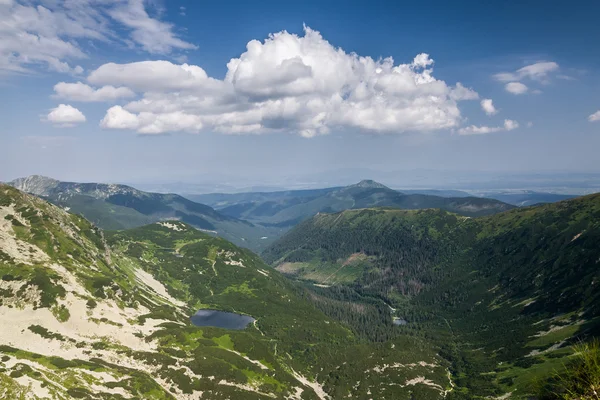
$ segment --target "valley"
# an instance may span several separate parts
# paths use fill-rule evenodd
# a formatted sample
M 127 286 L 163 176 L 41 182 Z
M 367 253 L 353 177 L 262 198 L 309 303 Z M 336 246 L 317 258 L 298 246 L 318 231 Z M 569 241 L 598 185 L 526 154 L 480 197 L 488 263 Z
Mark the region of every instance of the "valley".
M 311 294 L 268 267 L 255 255 L 224 240 L 203 233 L 182 222 L 160 222 L 126 231 L 104 232 L 82 219 L 42 200 L 0 184 L 0 209 L 2 213 L 0 267 L 2 333 L 0 337 L 0 375 L 3 398 L 61 398 L 215 398 L 282 398 L 325 399 L 343 397 L 350 393 L 386 398 L 435 398 L 449 385 L 446 362 L 422 338 L 400 337 L 381 343 L 364 342 L 343 324 L 319 311 L 311 300 Z M 189 318 L 200 309 L 218 310 L 252 316 L 256 321 L 243 330 L 193 326 Z
M 183 204 L 216 221 L 257 226 L 177 196 L 149 194 L 128 187 L 61 183 L 35 178 L 11 183 L 38 194 L 38 198 L 3 184 L 1 188 L 0 319 L 13 322 L 0 336 L 1 378 L 11 397 L 35 388 L 36 398 L 62 396 L 92 399 L 96 395 L 163 399 L 236 398 L 337 399 L 349 396 L 384 399 L 416 399 L 527 398 L 538 393 L 552 374 L 572 362 L 577 344 L 597 337 L 600 331 L 600 299 L 597 292 L 600 228 L 600 195 L 591 195 L 547 205 L 516 208 L 494 201 L 421 195 L 402 195 L 370 180 L 345 188 L 303 193 L 306 201 L 292 200 L 312 212 L 257 255 L 186 221 L 186 217 L 170 221 L 168 208 Z M 128 210 L 147 210 L 148 223 L 128 229 L 105 230 L 68 211 L 72 199 L 82 195 L 113 206 L 115 193 L 130 200 L 120 202 Z M 336 212 L 315 211 L 314 204 L 328 204 L 349 208 Z M 425 200 L 429 205 L 445 205 L 454 211 L 434 207 L 420 208 Z M 101 211 L 97 218 L 114 218 Z M 81 214 L 94 213 L 96 205 Z
M 594 45 L 600 35 L 600 1 L 383 1 L 0 0 L 0 400 L 600 400 L 600 64 Z
M 440 350 L 451 363 L 457 398 L 486 398 L 511 394 L 511 398 L 528 398 L 539 391 L 545 379 L 569 365 L 574 353 L 573 346 L 598 336 L 600 327 L 599 292 L 595 288 L 599 276 L 600 195 L 592 195 L 548 205 L 518 209 L 485 217 L 471 218 L 436 210 L 365 209 L 318 215 L 299 225 L 265 251 L 262 256 L 278 270 L 307 285 L 320 296 L 319 307 L 324 312 L 348 323 L 357 333 L 374 340 L 386 340 L 399 334 L 423 336 L 440 346 Z M 370 304 L 372 319 L 361 319 L 352 308 L 359 304 Z M 409 322 L 399 327 L 392 327 L 394 317 Z

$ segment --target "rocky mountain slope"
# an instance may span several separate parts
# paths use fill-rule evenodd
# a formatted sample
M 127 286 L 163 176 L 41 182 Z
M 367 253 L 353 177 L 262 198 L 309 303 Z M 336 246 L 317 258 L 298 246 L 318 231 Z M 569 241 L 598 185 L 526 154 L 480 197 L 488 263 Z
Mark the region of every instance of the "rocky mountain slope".
M 225 238 L 239 245 L 259 251 L 269 243 L 271 238 L 279 235 L 280 229 L 260 226 L 218 212 L 206 205 L 194 202 L 175 194 L 148 193 L 125 185 L 112 184 L 63 182 L 41 176 L 34 175 L 24 178 L 20 178 L 8 183 L 18 189 L 44 198 L 74 213 L 80 214 L 101 228 L 111 230 L 126 229 L 168 219 L 176 219 L 190 224 L 198 228 Z
M 471 218 L 437 210 L 362 209 L 332 214 L 320 214 L 297 226 L 263 253 L 265 259 L 282 272 L 313 285 L 313 290 L 328 301 L 320 308 L 327 314 L 348 322 L 355 331 L 376 339 L 394 337 L 399 331 L 389 330 L 389 317 L 381 311 L 390 308 L 404 333 L 427 338 L 441 347 L 440 354 L 451 361 L 456 387 L 451 398 L 528 398 L 544 380 L 568 366 L 573 355 L 572 344 L 600 336 L 600 291 L 596 288 L 600 279 L 600 193 L 547 205 L 517 209 L 482 218 Z M 332 305 L 336 300 L 370 305 L 382 315 L 365 322 L 350 311 L 337 308 Z
M 369 398 L 386 399 L 436 399 L 444 397 L 453 387 L 447 371 L 448 364 L 424 337 L 400 336 L 380 342 L 364 341 L 345 325 L 315 308 L 320 298 L 267 267 L 257 256 L 224 240 L 203 233 L 180 221 L 164 221 L 130 230 L 107 234 L 84 219 L 44 201 L 6 185 L 0 185 L 0 366 L 0 398 L 14 399 L 264 399 L 268 398 L 305 399 Z M 241 330 L 191 325 L 190 318 L 198 309 L 215 309 L 253 317 L 254 321 Z

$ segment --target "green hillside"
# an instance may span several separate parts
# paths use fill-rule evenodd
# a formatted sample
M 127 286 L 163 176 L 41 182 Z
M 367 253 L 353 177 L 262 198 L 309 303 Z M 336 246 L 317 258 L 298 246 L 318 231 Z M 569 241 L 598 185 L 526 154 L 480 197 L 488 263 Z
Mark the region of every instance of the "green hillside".
M 453 363 L 451 369 L 457 388 L 452 395 L 458 398 L 481 398 L 511 394 L 513 398 L 527 398 L 528 394 L 537 392 L 548 378 L 564 369 L 572 361 L 572 344 L 600 335 L 600 293 L 595 286 L 600 279 L 600 195 L 596 194 L 548 205 L 513 210 L 487 217 L 471 218 L 436 210 L 362 209 L 333 214 L 321 214 L 299 225 L 263 253 L 264 258 L 282 272 L 315 285 L 313 290 L 331 302 L 358 299 L 380 311 L 379 323 L 375 317 L 366 323 L 350 313 L 325 303 L 321 308 L 324 312 L 351 324 L 355 332 L 383 340 L 396 336 L 399 331 L 390 329 L 382 309 L 389 308 L 395 318 L 407 323 L 401 327 L 406 334 L 427 338 L 441 347 L 441 354 Z
M 180 221 L 164 221 L 126 231 L 105 233 L 84 219 L 49 203 L 5 185 L 0 185 L 0 393 L 3 398 L 156 399 L 263 399 L 270 398 L 305 399 L 372 398 L 383 399 L 439 399 L 452 387 L 447 372 L 448 364 L 424 337 L 398 335 L 383 341 L 372 341 L 354 332 L 350 324 L 339 322 L 318 309 L 320 301 L 330 301 L 281 276 L 249 251 L 199 231 Z M 256 321 L 241 330 L 192 326 L 190 316 L 200 309 L 214 309 L 252 316 Z
M 283 231 L 278 228 L 261 226 L 220 213 L 206 205 L 197 203 L 175 194 L 149 193 L 125 185 L 111 184 L 63 182 L 40 176 L 31 176 L 14 180 L 9 184 L 21 190 L 41 197 L 67 210 L 81 215 L 101 228 L 109 230 L 127 229 L 165 220 L 176 219 L 212 234 L 222 237 L 238 245 L 260 252 Z

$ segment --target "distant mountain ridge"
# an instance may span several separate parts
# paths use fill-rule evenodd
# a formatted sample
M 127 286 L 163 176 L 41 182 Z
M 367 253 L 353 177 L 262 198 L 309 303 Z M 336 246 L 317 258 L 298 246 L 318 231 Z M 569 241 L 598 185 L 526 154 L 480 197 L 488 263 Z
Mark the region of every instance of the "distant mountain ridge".
M 267 228 L 221 213 L 209 206 L 195 202 L 176 194 L 151 193 L 142 191 L 126 185 L 116 184 L 64 182 L 37 175 L 27 177 L 16 179 L 7 184 L 18 189 L 44 198 L 75 213 L 79 213 L 102 228 L 111 230 L 132 228 L 167 219 L 177 219 L 190 224 L 200 229 L 213 232 L 239 245 L 257 250 L 261 249 L 266 243 L 262 237 L 270 238 L 277 234 L 277 229 Z
M 189 197 L 195 200 L 206 201 L 222 213 L 230 216 L 269 226 L 288 228 L 320 212 L 330 213 L 351 209 L 374 207 L 390 207 L 406 209 L 438 208 L 468 216 L 476 216 L 487 215 L 512 209 L 515 206 L 493 199 L 473 197 L 451 197 L 428 194 L 406 193 L 394 190 L 373 180 L 363 180 L 350 186 L 310 190 L 263 193 L 198 195 Z

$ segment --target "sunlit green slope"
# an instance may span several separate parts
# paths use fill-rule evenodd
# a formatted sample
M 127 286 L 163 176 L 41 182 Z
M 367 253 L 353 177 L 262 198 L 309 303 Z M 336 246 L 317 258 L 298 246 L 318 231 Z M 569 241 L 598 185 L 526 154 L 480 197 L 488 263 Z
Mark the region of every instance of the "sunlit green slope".
M 427 340 L 419 337 L 400 337 L 375 343 L 365 340 L 351 330 L 315 307 L 314 295 L 266 266 L 257 256 L 222 239 L 211 237 L 180 221 L 166 221 L 122 232 L 105 234 L 85 220 L 37 198 L 0 184 L 0 388 L 0 397 L 109 399 L 130 398 L 157 399 L 262 399 L 273 398 L 306 399 L 366 398 L 391 399 L 438 399 L 451 387 L 447 374 L 448 364 L 440 358 Z M 193 326 L 188 318 L 202 307 L 247 314 L 257 319 L 243 330 Z
M 375 209 L 353 210 L 335 214 L 321 214 L 298 226 L 264 252 L 264 258 L 279 270 L 295 278 L 314 283 L 313 290 L 330 300 L 368 303 L 377 309 L 393 308 L 394 317 L 409 322 L 401 328 L 406 333 L 427 338 L 440 346 L 440 354 L 452 362 L 452 372 L 458 388 L 450 396 L 469 398 L 512 394 L 513 398 L 536 392 L 544 380 L 571 362 L 571 344 L 600 335 L 600 291 L 597 287 L 600 281 L 600 195 L 592 195 L 548 205 L 514 210 L 487 217 L 470 218 L 436 210 L 409 210 Z M 326 303 L 320 308 L 328 314 L 353 323 L 354 330 L 372 338 L 395 337 L 398 332 L 389 330 L 388 316 L 384 315 L 367 323 Z

